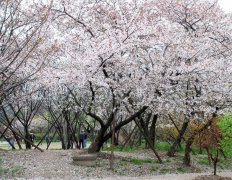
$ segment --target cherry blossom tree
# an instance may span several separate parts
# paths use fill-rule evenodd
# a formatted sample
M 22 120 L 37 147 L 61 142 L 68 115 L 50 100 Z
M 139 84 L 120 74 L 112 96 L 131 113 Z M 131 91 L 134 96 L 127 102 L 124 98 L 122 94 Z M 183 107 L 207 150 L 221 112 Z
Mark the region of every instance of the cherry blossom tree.
M 55 1 L 52 9 L 53 19 L 52 27 L 55 37 L 60 37 L 56 43 L 61 44 L 59 54 L 42 70 L 37 74 L 39 83 L 52 89 L 51 95 L 56 92 L 56 87 L 62 87 L 69 96 L 69 100 L 75 103 L 75 105 L 87 115 L 96 120 L 99 124 L 100 130 L 89 149 L 89 153 L 99 151 L 104 142 L 111 137 L 112 133 L 110 127 L 114 119 L 116 119 L 115 131 L 118 131 L 123 126 L 136 120 L 149 109 L 155 114 L 183 113 L 186 118 L 177 141 L 180 142 L 191 118 L 195 118 L 204 121 L 214 113 L 216 108 L 222 110 L 231 108 L 231 72 L 229 68 L 231 64 L 231 25 L 227 22 L 231 22 L 231 15 L 223 13 L 216 1 L 186 0 L 154 0 L 150 1 L 80 1 L 76 2 L 68 1 Z M 175 151 L 176 145 L 174 145 L 172 155 Z M 204 113 L 204 117 L 199 116 Z

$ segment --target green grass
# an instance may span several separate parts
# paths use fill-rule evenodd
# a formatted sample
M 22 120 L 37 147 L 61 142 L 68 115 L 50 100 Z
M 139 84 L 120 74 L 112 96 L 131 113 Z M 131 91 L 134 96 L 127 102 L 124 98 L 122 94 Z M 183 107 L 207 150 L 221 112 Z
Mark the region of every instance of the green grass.
M 9 169 L 2 167 L 1 163 L 0 165 L 0 177 L 8 173 Z
M 124 162 L 129 162 L 133 164 L 139 165 L 146 164 L 150 163 L 151 165 L 151 163 L 160 164 L 158 160 L 159 159 L 147 158 L 122 158 L 121 161 Z M 169 159 L 162 159 L 163 163 L 168 163 L 172 161 Z
M 123 161 L 129 162 L 136 165 L 141 165 L 145 163 L 156 163 L 156 160 L 152 159 L 144 158 L 146 159 L 134 158 L 122 158 L 122 162 Z
M 62 149 L 61 144 L 61 142 L 52 142 L 50 146 L 49 147 L 50 150 L 55 150 Z M 5 150 L 11 150 L 11 147 L 10 149 L 8 143 L 4 143 L 6 142 L 2 143 L 0 141 L 0 149 Z M 45 150 L 47 146 L 47 145 L 44 141 L 43 143 L 39 145 L 39 147 Z M 23 149 L 25 149 L 25 144 L 23 143 L 21 144 Z M 15 148 L 18 149 L 19 149 L 17 143 L 15 143 Z M 36 145 L 38 142 L 35 142 Z M 34 149 L 34 147 L 31 148 Z
M 201 158 L 197 160 L 198 163 L 202 165 L 209 165 L 209 162 L 207 157 L 199 157 Z
M 161 150 L 168 151 L 170 147 L 170 146 L 171 145 L 166 142 L 161 141 L 157 141 L 155 145 L 155 147 L 157 150 Z
M 119 152 L 130 152 L 138 150 L 144 149 L 144 146 L 131 146 L 133 147 L 129 146 L 125 146 L 122 150 L 122 146 L 118 145 L 114 147 L 114 151 Z M 111 151 L 111 147 L 108 147 L 104 146 L 102 150 L 105 151 Z
M 148 170 L 153 171 L 158 171 L 159 168 L 155 166 L 152 166 L 148 168 L 150 169 Z
M 165 174 L 172 173 L 176 172 L 175 169 L 171 168 L 163 168 L 159 170 L 160 175 L 161 174 Z
M 178 167 L 176 170 L 180 173 L 186 173 L 187 172 L 186 167 Z
M 0 177 L 7 175 L 6 176 L 14 177 L 18 176 L 24 172 L 24 168 L 20 166 L 15 166 L 11 168 L 7 168 L 3 167 L 2 159 L 0 157 Z
M 223 136 L 223 138 L 220 142 L 221 146 L 223 149 L 227 157 L 228 157 L 232 158 L 232 135 L 231 137 L 232 131 L 232 112 L 230 111 L 226 113 L 225 114 L 225 115 L 218 118 L 218 122 L 217 123 Z
M 229 165 L 231 167 L 232 166 L 231 159 L 230 160 L 220 159 L 218 163 L 218 167 L 222 169 L 228 169 Z

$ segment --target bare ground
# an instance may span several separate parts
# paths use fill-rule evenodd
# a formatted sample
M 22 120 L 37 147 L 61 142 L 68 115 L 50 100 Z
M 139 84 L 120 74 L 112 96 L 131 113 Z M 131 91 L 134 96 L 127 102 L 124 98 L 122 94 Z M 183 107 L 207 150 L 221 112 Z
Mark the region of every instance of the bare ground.
M 49 150 L 42 153 L 36 150 L 23 150 L 21 151 L 0 151 L 0 156 L 2 160 L 2 164 L 4 168 L 13 169 L 16 167 L 21 170 L 13 177 L 10 173 L 0 177 L 0 179 L 11 179 L 16 177 L 20 179 L 106 179 L 116 179 L 121 180 L 132 179 L 143 179 L 180 180 L 190 180 L 200 175 L 207 174 L 211 174 L 211 169 L 203 169 L 204 173 L 188 173 L 190 172 L 202 172 L 202 169 L 193 166 L 193 167 L 189 169 L 185 169 L 181 164 L 174 164 L 168 163 L 160 164 L 156 163 L 153 170 L 147 164 L 137 165 L 133 164 L 120 160 L 121 157 L 151 158 L 155 156 L 150 152 L 143 151 L 139 152 L 131 153 L 116 153 L 116 156 L 120 159 L 116 159 L 115 164 L 115 171 L 108 170 L 109 165 L 109 161 L 106 159 L 97 159 L 97 167 L 87 167 L 77 166 L 72 163 L 72 154 L 78 150 Z M 157 168 L 167 170 L 178 168 L 182 169 L 189 174 L 171 174 L 159 175 L 161 171 L 156 171 Z M 232 177 L 232 171 L 228 170 L 217 174 L 223 176 Z M 165 157 L 163 154 L 163 158 L 165 161 Z

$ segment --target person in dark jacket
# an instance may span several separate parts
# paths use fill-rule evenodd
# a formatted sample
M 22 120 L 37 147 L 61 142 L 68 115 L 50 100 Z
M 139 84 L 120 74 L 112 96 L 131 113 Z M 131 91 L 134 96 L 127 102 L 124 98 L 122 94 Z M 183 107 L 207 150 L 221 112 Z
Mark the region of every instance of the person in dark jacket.
M 85 141 L 86 135 L 84 131 L 85 130 L 82 130 L 79 136 L 79 138 L 80 150 L 81 148 L 84 149 L 85 147 L 85 143 L 84 145 Z

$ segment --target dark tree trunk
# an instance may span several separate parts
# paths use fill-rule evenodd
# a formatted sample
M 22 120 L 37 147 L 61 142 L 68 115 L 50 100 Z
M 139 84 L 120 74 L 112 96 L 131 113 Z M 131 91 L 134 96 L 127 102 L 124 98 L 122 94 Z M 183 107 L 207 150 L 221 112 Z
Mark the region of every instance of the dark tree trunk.
M 106 123 L 105 123 L 98 117 L 94 115 L 101 123 L 101 128 L 98 133 L 97 137 L 93 143 L 90 146 L 88 150 L 89 153 L 94 153 L 99 152 L 101 148 L 104 143 L 105 142 L 112 137 L 112 130 L 106 133 L 107 130 L 110 126 L 113 120 L 114 116 L 114 112 L 112 112 L 108 119 Z M 148 107 L 149 106 L 145 106 L 138 111 L 132 115 L 128 118 L 123 121 L 121 121 L 117 124 L 115 126 L 115 133 L 119 131 L 123 126 L 129 123 L 146 111 L 146 110 Z
M 156 124 L 158 117 L 158 116 L 156 113 L 153 117 L 151 126 L 149 132 L 149 139 L 151 140 L 151 144 L 153 148 L 155 145 L 155 138 L 156 128 Z
M 7 141 L 12 148 L 13 149 L 15 149 L 14 145 L 12 144 L 9 138 L 8 139 L 5 135 L 1 136 Z
M 25 134 L 25 138 L 31 141 L 30 132 L 29 134 L 28 126 L 25 126 L 24 129 Z M 27 149 L 31 149 L 31 144 L 29 142 L 25 141 L 26 150 Z
M 143 145 L 142 144 L 142 135 L 140 131 L 138 134 L 138 139 L 136 144 L 139 146 Z
M 16 134 L 16 133 L 13 132 L 14 138 L 15 138 L 18 145 L 19 149 L 22 149 L 21 143 L 19 138 Z
M 217 175 L 217 161 L 216 161 L 212 164 L 214 164 L 214 175 Z
M 149 122 L 151 118 L 152 114 L 153 113 L 148 113 L 147 117 L 146 118 L 140 117 L 139 118 L 140 127 L 142 128 L 143 132 L 144 135 L 148 137 L 150 137 L 149 130 Z M 145 139 L 145 148 L 148 149 L 150 148 L 149 144 L 150 143 L 151 143 L 151 139 L 147 138 L 146 137 Z M 147 142 L 149 141 L 146 139 L 149 139 L 150 142 Z
M 167 154 L 169 157 L 174 157 L 176 152 L 176 150 L 179 144 L 180 144 L 183 137 L 187 129 L 189 122 L 190 121 L 187 121 L 183 123 L 182 127 L 178 136 L 171 147 L 170 148 Z
M 190 156 L 191 150 L 191 146 L 194 140 L 194 138 L 190 138 L 186 143 L 185 153 L 184 160 L 184 164 L 187 166 L 191 166 L 191 160 Z
M 156 148 L 152 147 L 152 144 L 149 138 L 144 132 L 141 126 L 142 125 L 138 123 L 140 122 L 137 122 L 135 119 L 134 121 L 142 134 L 147 142 L 148 142 L 150 148 L 154 153 L 158 159 L 161 164 L 162 162 L 162 161 L 158 153 L 155 149 Z
M 62 137 L 61 139 L 62 149 L 66 150 L 64 149 L 66 149 L 65 143 Z
M 211 159 L 210 155 L 209 148 L 205 148 L 207 152 L 208 162 L 210 166 L 211 164 Z
M 102 127 L 99 132 L 96 138 L 93 143 L 92 143 L 88 149 L 88 153 L 94 153 L 99 152 L 105 141 L 104 138 L 105 133 L 107 129 L 104 127 Z
M 46 149 L 47 151 L 52 142 L 57 132 L 57 130 L 56 130 L 53 135 L 51 139 L 49 141 L 47 145 L 47 147 Z

